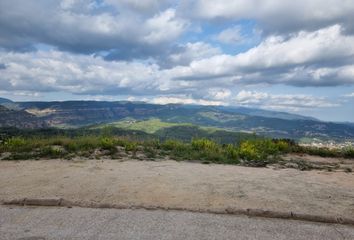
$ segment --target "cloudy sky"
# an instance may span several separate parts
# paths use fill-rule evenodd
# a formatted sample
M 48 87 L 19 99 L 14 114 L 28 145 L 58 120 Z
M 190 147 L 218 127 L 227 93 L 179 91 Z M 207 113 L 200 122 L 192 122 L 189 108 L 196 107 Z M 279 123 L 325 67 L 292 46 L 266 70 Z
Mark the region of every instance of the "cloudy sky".
M 332 121 L 354 121 L 354 0 L 299 0 L 295 1 L 275 0 L 183 0 L 179 1 L 169 0 L 0 0 L 0 96 L 16 100 L 57 100 L 80 99 L 109 100 L 140 100 L 155 103 L 179 103 L 242 106 L 292 112 Z

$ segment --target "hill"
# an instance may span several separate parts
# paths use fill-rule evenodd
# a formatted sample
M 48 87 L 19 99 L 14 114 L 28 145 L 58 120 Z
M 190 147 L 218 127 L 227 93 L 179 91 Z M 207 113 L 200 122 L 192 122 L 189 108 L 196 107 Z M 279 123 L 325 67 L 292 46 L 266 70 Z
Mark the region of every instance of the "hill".
M 116 122 L 120 122 L 122 128 L 127 127 L 121 122 L 123 119 L 130 118 L 138 121 L 147 120 L 153 118 L 161 121 L 156 123 L 163 124 L 170 127 L 179 127 L 180 124 L 190 124 L 205 127 L 217 128 L 229 131 L 255 133 L 271 137 L 300 139 L 304 138 L 342 141 L 354 139 L 354 126 L 350 124 L 340 123 L 333 123 L 320 121 L 313 118 L 287 113 L 245 108 L 204 106 L 172 104 L 164 105 L 160 105 L 136 102 L 74 101 L 65 101 L 63 102 L 20 102 L 14 103 L 14 109 L 19 109 L 28 113 L 52 127 L 78 127 L 87 126 L 95 124 L 108 124 Z M 147 122 L 141 124 L 148 128 L 153 126 L 147 126 Z
M 8 99 L 4 98 L 1 98 L 0 96 L 0 104 L 9 103 L 13 102 L 12 101 Z
M 48 127 L 48 126 L 45 121 L 42 120 L 33 115 L 22 110 L 21 111 L 11 110 L 1 105 L 0 106 L 0 127 L 7 127 L 28 128 L 41 128 Z
M 264 110 L 260 109 L 256 109 L 241 107 L 222 107 L 222 106 L 218 109 L 225 111 L 248 115 L 253 116 L 275 118 L 287 120 L 317 120 L 316 118 L 304 116 L 296 114 L 294 114 L 283 112 Z
M 250 133 L 246 133 L 230 131 L 221 128 L 211 127 L 206 127 L 195 125 L 188 123 L 179 123 L 163 122 L 159 119 L 153 118 L 145 120 L 136 120 L 131 118 L 127 118 L 117 122 L 106 124 L 102 124 L 88 128 L 93 130 L 97 129 L 110 128 L 109 130 L 114 132 L 120 129 L 128 131 L 135 135 L 142 132 L 148 134 L 153 138 L 157 138 L 161 140 L 174 139 L 185 141 L 190 141 L 194 138 L 207 138 L 223 144 L 230 143 L 234 143 L 249 139 L 253 139 L 260 138 L 255 135 Z

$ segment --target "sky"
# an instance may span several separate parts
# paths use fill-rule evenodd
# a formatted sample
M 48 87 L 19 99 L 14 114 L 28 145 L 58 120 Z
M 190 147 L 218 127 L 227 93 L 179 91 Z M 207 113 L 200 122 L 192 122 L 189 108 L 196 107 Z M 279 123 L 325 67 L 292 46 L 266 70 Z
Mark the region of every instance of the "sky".
M 315 117 L 327 121 L 354 121 L 354 0 L 299 0 L 295 1 L 277 0 L 183 0 L 179 1 L 171 0 L 0 0 L 0 96 L 18 101 L 87 100 L 120 100 L 143 101 L 160 104 L 175 103 L 239 106 L 289 112 Z

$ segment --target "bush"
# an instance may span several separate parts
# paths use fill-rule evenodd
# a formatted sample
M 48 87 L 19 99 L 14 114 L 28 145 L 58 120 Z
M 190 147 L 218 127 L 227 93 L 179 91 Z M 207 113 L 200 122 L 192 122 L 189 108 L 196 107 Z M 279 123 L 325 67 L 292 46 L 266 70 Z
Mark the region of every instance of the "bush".
M 161 148 L 165 150 L 171 151 L 172 150 L 176 150 L 174 149 L 180 148 L 184 145 L 183 142 L 182 142 L 178 140 L 167 140 L 161 144 Z
M 278 141 L 276 142 L 266 139 L 262 140 L 249 140 L 241 143 L 240 146 L 239 150 L 239 154 L 241 158 L 247 161 L 258 161 L 267 163 L 268 162 L 275 161 L 277 158 L 279 154 L 289 151 L 289 146 L 287 142 L 283 141 Z
M 70 138 L 66 139 L 62 139 L 62 145 L 66 150 L 70 152 L 87 151 L 100 147 L 100 143 L 99 138 L 92 136 L 84 136 L 80 137 Z
M 142 143 L 144 147 L 152 148 L 156 149 L 160 149 L 161 145 L 160 147 L 160 143 L 159 140 L 148 140 L 146 141 L 145 141 Z
M 114 137 L 111 129 L 106 128 L 104 134 L 88 135 L 72 135 L 61 133 L 57 135 L 40 135 L 24 137 L 19 136 L 15 137 L 6 137 L 0 144 L 0 153 L 7 151 L 11 153 L 12 159 L 26 159 L 42 157 L 58 158 L 78 155 L 82 156 L 91 157 L 95 149 L 99 149 L 108 150 L 110 155 L 114 156 L 119 146 L 124 147 L 126 152 L 132 152 L 134 157 L 139 147 L 145 154 L 148 158 L 154 158 L 159 155 L 167 155 L 177 160 L 196 160 L 209 163 L 212 162 L 216 163 L 239 164 L 241 159 L 246 165 L 257 166 L 264 166 L 267 164 L 278 160 L 280 154 L 291 152 L 304 153 L 326 157 L 339 157 L 354 158 L 354 147 L 349 147 L 339 150 L 325 148 L 305 147 L 297 145 L 294 141 L 287 139 L 255 139 L 240 141 L 240 139 L 236 139 L 234 144 L 220 144 L 207 138 L 193 139 L 189 142 L 184 142 L 177 140 L 170 139 L 160 143 L 159 140 L 151 138 L 138 141 L 129 136 Z
M 99 145 L 102 149 L 112 151 L 110 152 L 115 151 L 117 150 L 116 148 L 116 144 L 113 138 L 105 137 L 104 137 L 100 139 L 100 141 Z
M 256 146 L 253 142 L 249 141 L 245 141 L 240 144 L 240 148 L 239 152 L 240 156 L 242 159 L 250 161 L 251 160 L 257 160 L 261 159 L 261 157 L 259 151 L 260 150 L 257 150 Z
M 46 141 L 46 144 L 49 145 L 53 145 L 64 146 L 68 144 L 72 141 L 72 139 L 68 137 L 62 136 L 54 136 L 54 137 L 42 139 L 38 139 L 41 141 Z
M 29 141 L 28 140 L 21 137 L 11 137 L 13 138 L 9 138 L 6 142 L 5 140 L 4 149 L 5 151 L 14 152 L 25 152 L 30 151 L 33 147 L 33 142 Z
M 343 157 L 348 158 L 354 158 L 354 147 L 349 147 L 345 148 L 341 151 L 343 151 Z
M 218 144 L 213 141 L 206 139 L 193 139 L 191 143 L 192 147 L 194 150 L 209 151 L 217 151 L 219 148 Z
M 238 164 L 239 162 L 239 161 L 240 156 L 239 149 L 235 148 L 233 145 L 229 144 L 227 144 L 224 150 L 225 153 L 227 157 L 229 163 Z
M 144 146 L 144 152 L 147 158 L 148 158 L 152 159 L 156 157 L 158 153 L 156 148 L 149 146 Z
M 128 153 L 128 151 L 136 152 L 138 147 L 138 143 L 129 141 L 126 141 L 124 144 L 125 149 Z
M 306 153 L 306 154 L 319 156 L 324 157 L 341 157 L 342 154 L 341 154 L 339 150 L 335 149 L 331 149 L 323 147 L 320 148 L 316 147 L 301 147 L 300 150 L 302 153 Z
M 41 149 L 39 154 L 38 157 L 44 157 L 55 158 L 59 158 L 64 156 L 64 152 L 59 148 L 51 146 L 47 146 Z
M 34 159 L 37 157 L 32 154 L 25 152 L 21 152 L 17 153 L 14 153 L 7 157 L 2 160 L 23 160 Z
M 294 141 L 287 139 L 275 139 L 277 140 L 273 140 L 273 142 L 280 153 L 287 153 L 291 151 L 291 146 L 295 146 L 296 145 Z

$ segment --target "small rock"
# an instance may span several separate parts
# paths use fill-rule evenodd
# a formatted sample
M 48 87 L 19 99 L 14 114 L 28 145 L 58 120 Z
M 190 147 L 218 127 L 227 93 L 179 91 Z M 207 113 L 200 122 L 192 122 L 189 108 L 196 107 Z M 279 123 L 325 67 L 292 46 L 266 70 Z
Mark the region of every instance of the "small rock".
M 299 167 L 300 166 L 296 163 L 294 163 L 290 162 L 283 165 L 288 168 L 293 168 L 298 169 Z

